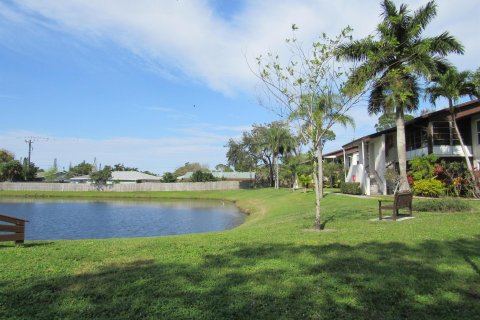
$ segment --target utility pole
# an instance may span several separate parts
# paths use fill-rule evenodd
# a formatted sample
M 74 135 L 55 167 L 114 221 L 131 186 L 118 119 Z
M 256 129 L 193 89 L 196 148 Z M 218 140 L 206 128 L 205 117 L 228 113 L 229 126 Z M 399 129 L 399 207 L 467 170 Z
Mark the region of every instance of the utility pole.
M 31 170 L 30 169 L 31 159 L 31 154 L 33 149 L 32 144 L 37 141 L 42 140 L 48 141 L 48 138 L 36 137 L 25 137 L 25 143 L 29 144 L 28 145 L 28 159 L 26 163 L 25 174 L 25 181 L 27 178 L 27 171 Z
M 30 166 L 31 156 L 32 148 L 32 144 L 34 141 L 32 138 L 32 137 L 29 138 L 24 141 L 28 144 L 28 158 L 27 165 Z

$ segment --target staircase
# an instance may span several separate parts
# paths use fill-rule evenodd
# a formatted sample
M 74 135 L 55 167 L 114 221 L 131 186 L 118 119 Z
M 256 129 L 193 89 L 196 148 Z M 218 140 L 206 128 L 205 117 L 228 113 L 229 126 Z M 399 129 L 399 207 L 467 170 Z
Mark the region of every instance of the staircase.
M 379 195 L 379 188 L 376 177 L 374 176 L 370 176 L 370 195 Z

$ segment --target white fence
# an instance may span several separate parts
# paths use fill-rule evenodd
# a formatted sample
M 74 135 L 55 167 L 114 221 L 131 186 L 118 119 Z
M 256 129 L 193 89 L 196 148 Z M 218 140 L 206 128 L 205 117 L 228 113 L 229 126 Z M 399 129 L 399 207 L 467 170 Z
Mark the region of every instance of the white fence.
M 247 181 L 218 181 L 214 182 L 202 182 L 170 183 L 148 183 L 126 184 L 115 184 L 104 187 L 103 191 L 120 192 L 165 191 L 197 191 L 220 190 L 234 190 L 251 188 L 253 182 Z M 0 185 L 0 190 L 19 191 L 94 191 L 98 190 L 95 186 L 88 184 L 58 183 L 49 183 L 33 182 L 29 183 L 21 182 L 2 182 Z

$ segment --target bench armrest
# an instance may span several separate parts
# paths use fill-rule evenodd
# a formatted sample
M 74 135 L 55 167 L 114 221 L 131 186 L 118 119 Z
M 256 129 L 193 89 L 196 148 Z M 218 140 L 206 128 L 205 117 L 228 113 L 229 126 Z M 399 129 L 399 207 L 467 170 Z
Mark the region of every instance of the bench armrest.
M 381 204 L 383 202 L 394 202 L 394 200 L 384 199 L 380 200 L 378 200 L 379 204 Z

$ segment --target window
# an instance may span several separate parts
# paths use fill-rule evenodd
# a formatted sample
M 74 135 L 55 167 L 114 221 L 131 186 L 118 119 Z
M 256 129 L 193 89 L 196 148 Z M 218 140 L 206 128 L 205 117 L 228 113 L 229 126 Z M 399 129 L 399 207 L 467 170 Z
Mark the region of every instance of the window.
M 477 137 L 477 143 L 480 144 L 480 121 L 479 119 L 476 123 Z

